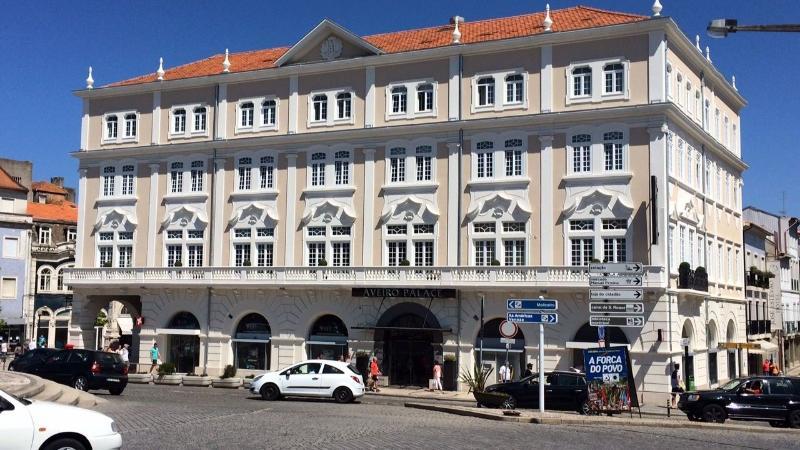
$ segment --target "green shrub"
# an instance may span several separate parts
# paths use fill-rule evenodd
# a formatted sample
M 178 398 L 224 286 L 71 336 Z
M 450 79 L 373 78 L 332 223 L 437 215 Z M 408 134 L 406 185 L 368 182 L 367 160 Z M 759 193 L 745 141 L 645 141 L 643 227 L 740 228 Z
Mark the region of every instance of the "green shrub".
M 482 365 L 476 363 L 471 371 L 463 371 L 460 376 L 460 380 L 464 383 L 467 384 L 472 392 L 484 392 L 485 390 L 486 384 L 493 369 L 485 370 L 480 366 Z
M 317 263 L 317 266 L 323 267 L 328 266 L 328 262 L 324 259 L 319 259 Z
M 410 266 L 410 261 L 406 259 L 404 259 L 399 262 L 399 266 Z
M 176 370 L 176 366 L 172 363 L 167 362 L 160 364 L 158 367 L 158 377 L 162 377 L 166 375 L 171 375 L 175 374 Z
M 451 361 L 455 362 L 456 360 L 456 355 L 451 354 L 448 354 L 444 355 L 444 361 Z
M 234 378 L 236 375 L 237 370 L 234 366 L 230 365 L 227 365 L 224 370 L 221 378 L 225 379 L 228 378 Z

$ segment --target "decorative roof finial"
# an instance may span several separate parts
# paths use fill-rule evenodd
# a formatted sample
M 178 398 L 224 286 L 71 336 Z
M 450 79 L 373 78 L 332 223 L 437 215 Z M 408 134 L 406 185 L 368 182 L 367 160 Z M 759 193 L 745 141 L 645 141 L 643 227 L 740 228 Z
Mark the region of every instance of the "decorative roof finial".
M 462 35 L 459 29 L 459 21 L 463 20 L 463 18 L 457 15 L 453 17 L 453 19 L 455 26 L 452 35 L 452 43 L 454 44 L 458 44 L 460 43 L 460 39 Z
M 157 78 L 159 81 L 163 81 L 165 72 L 163 68 L 163 57 L 159 57 L 159 67 L 157 71 Z
M 706 46 L 705 49 L 705 56 L 708 61 L 711 62 L 710 51 L 710 50 L 709 46 Z
M 700 37 L 698 33 L 695 38 L 695 45 L 698 51 L 700 51 L 702 54 L 702 50 L 700 44 Z
M 92 76 L 92 72 L 93 70 L 91 66 L 89 66 L 88 72 L 88 76 L 85 81 L 86 81 L 86 88 L 89 89 L 93 89 L 94 80 Z
M 223 66 L 223 73 L 229 73 L 231 64 L 229 58 L 229 51 L 226 47 L 225 54 L 225 58 L 222 64 Z
M 735 75 L 732 75 L 732 85 L 733 89 L 738 91 L 738 89 L 736 85 L 736 79 Z
M 663 8 L 659 0 L 655 0 L 652 6 L 652 10 L 654 18 L 655 17 L 659 17 Z
M 548 32 L 552 31 L 551 26 L 552 28 L 553 20 L 551 19 L 550 12 L 550 7 L 549 3 L 547 4 L 546 5 L 546 16 L 543 22 L 544 27 L 544 31 Z

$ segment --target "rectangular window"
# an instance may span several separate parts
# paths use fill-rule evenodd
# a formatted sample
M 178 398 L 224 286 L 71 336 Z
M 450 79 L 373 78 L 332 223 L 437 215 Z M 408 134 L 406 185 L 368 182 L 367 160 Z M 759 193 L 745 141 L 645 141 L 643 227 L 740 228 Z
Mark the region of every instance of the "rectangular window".
M 506 76 L 506 104 L 521 103 L 523 102 L 524 86 L 524 79 L 522 75 L 518 74 Z
M 260 162 L 261 164 L 259 169 L 260 183 L 260 189 L 272 189 L 274 186 L 274 157 L 270 156 L 266 156 L 261 158 Z
M 176 267 L 182 265 L 182 245 L 167 245 L 167 267 Z
M 167 239 L 182 239 L 184 233 L 180 230 L 170 230 L 168 231 L 167 232 Z
M 187 245 L 188 261 L 188 267 L 203 267 L 203 245 Z
M 135 169 L 133 165 L 126 165 L 122 167 L 122 178 L 121 195 L 134 195 L 134 175 L 133 173 Z
M 114 236 L 113 232 L 103 232 L 99 234 L 99 240 L 102 241 L 113 241 L 113 236 Z
M 193 131 L 198 132 L 204 132 L 206 129 L 206 107 L 199 107 L 194 109 L 194 127 Z
M 331 228 L 331 232 L 332 236 L 350 236 L 351 234 L 351 227 L 349 226 L 332 226 Z
M 271 126 L 276 124 L 276 114 L 277 104 L 275 100 L 267 100 L 262 103 L 262 126 Z
M 588 220 L 570 220 L 570 231 L 594 231 L 594 221 L 590 219 Z
M 77 238 L 77 230 L 73 228 L 68 228 L 65 234 L 65 238 L 67 242 L 75 242 Z
M 483 222 L 479 223 L 473 223 L 473 231 L 476 233 L 494 233 L 496 229 L 495 223 L 491 222 Z
M 573 87 L 572 92 L 572 97 L 586 97 L 591 96 L 592 72 L 591 67 L 580 67 L 573 69 L 572 74 Z
M 106 139 L 116 139 L 118 135 L 118 120 L 116 116 L 108 116 L 106 119 Z
M 0 283 L 0 297 L 5 298 L 16 298 L 17 294 L 17 282 L 16 278 L 8 277 L 2 277 L 2 283 Z
M 414 265 L 418 267 L 428 267 L 433 266 L 434 258 L 434 243 L 431 241 L 414 241 Z
M 333 266 L 338 267 L 343 267 L 350 266 L 350 243 L 346 242 L 345 243 L 337 242 L 332 243 L 333 261 Z
M 593 239 L 589 238 L 585 239 L 571 239 L 570 243 L 571 245 L 571 266 L 586 266 L 593 260 Z
M 475 254 L 475 266 L 487 266 L 492 265 L 492 262 L 496 259 L 495 254 L 495 240 L 474 240 Z
M 433 111 L 434 99 L 434 93 L 433 84 L 428 83 L 418 86 L 417 91 L 417 104 L 418 112 L 426 112 Z
M 615 63 L 613 64 L 609 64 L 604 67 L 605 85 L 604 93 L 609 94 L 616 94 L 623 93 L 624 87 L 624 66 L 620 63 Z
M 336 185 L 345 185 L 349 184 L 349 162 L 347 161 L 337 160 L 334 167 L 335 171 L 335 181 Z
M 503 222 L 503 232 L 508 233 L 521 232 L 525 232 L 525 222 Z
M 337 95 L 337 119 L 347 119 L 351 117 L 351 108 L 352 102 L 350 93 L 341 93 Z
M 477 84 L 478 98 L 478 106 L 487 106 L 494 105 L 495 101 L 495 85 L 493 77 L 486 77 L 478 80 Z
M 525 264 L 525 240 L 504 240 L 505 260 L 504 264 L 507 266 L 521 266 Z
M 324 227 L 308 227 L 307 230 L 307 235 L 311 237 L 322 236 L 326 236 L 326 228 Z
M 132 266 L 132 246 L 119 246 L 118 249 L 118 267 L 123 268 L 128 268 Z
M 313 96 L 313 107 L 314 121 L 327 121 L 327 95 L 320 94 Z
M 478 152 L 477 155 L 477 178 L 491 178 L 493 175 L 493 166 L 494 152 Z
M 193 161 L 191 164 L 191 192 L 203 192 L 203 185 L 204 165 L 203 161 Z
M 400 266 L 402 261 L 407 261 L 406 252 L 406 245 L 407 245 L 405 241 L 397 241 L 391 242 L 391 241 L 387 243 L 388 266 Z
M 234 245 L 234 263 L 236 267 L 243 267 L 250 266 L 252 262 L 251 259 L 251 247 L 250 243 L 239 243 Z
M 604 142 L 605 170 L 609 171 L 614 170 L 623 170 L 623 145 L 620 141 L 624 138 L 622 132 L 608 132 L 604 134 Z M 608 142 L 610 141 L 618 141 L 616 142 Z
M 251 188 L 252 174 L 251 167 L 247 166 L 240 166 L 238 170 L 238 176 L 239 180 L 238 185 L 239 190 L 250 190 Z
M 623 262 L 627 261 L 626 248 L 626 238 L 603 238 L 604 246 L 604 262 Z
M 407 229 L 406 225 L 387 225 L 387 235 L 404 235 L 407 233 Z
M 505 164 L 506 162 L 505 175 L 508 176 L 521 176 L 523 164 L 522 163 L 522 150 L 505 150 Z
M 317 153 L 312 155 L 311 174 L 311 186 L 323 186 L 325 183 L 325 163 L 324 161 L 327 156 L 323 153 Z
M 38 235 L 38 243 L 41 245 L 50 245 L 52 241 L 52 232 L 51 228 L 47 227 L 40 227 Z
M 405 113 L 407 110 L 407 88 L 401 86 L 392 88 L 391 92 L 392 112 L 394 114 Z
M 126 114 L 125 117 L 125 138 L 135 138 L 137 133 L 137 118 L 136 114 Z
M 113 196 L 115 193 L 115 173 L 116 169 L 113 167 L 105 167 L 103 171 L 103 196 Z
M 178 193 L 183 192 L 183 163 L 177 162 L 171 164 L 170 179 L 171 177 L 171 193 Z
M 413 227 L 414 233 L 415 235 L 420 234 L 433 234 L 434 232 L 434 225 L 432 224 L 415 224 Z
M 405 160 L 406 150 L 403 148 L 392 148 L 390 151 L 390 182 L 405 182 Z
M 325 260 L 325 243 L 308 243 L 308 266 L 319 266 L 319 262 Z
M 98 262 L 100 267 L 111 267 L 113 260 L 113 247 L 109 246 L 102 246 L 98 248 L 98 257 L 99 255 Z
M 582 134 L 580 135 L 576 135 L 572 137 L 572 148 L 573 168 L 573 172 L 589 172 L 591 169 L 591 143 L 592 137 L 588 134 Z
M 273 266 L 273 244 L 269 243 L 260 243 L 256 245 L 257 256 L 256 261 L 256 265 L 259 267 L 269 267 Z
M 258 228 L 257 231 L 257 237 L 274 237 L 274 228 Z
M 687 262 L 686 257 L 686 231 L 687 233 L 686 226 L 680 225 L 679 230 L 679 242 L 678 240 L 679 248 L 679 254 L 680 262 Z
M 628 228 L 628 224 L 626 219 L 602 219 L 602 230 L 623 230 Z
M 432 147 L 427 145 L 416 147 L 416 181 L 430 181 L 432 178 L 432 157 L 430 156 L 432 152 Z
M 15 237 L 3 237 L 2 257 L 7 258 L 15 258 L 19 256 L 19 238 Z
M 202 239 L 204 235 L 204 231 L 202 230 L 187 230 L 187 239 Z

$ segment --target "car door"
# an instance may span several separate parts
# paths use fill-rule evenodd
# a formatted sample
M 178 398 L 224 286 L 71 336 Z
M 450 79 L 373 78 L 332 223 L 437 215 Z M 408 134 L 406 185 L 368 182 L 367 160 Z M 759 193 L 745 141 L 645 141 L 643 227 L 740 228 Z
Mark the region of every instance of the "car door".
M 329 364 L 325 364 L 322 369 L 322 372 L 320 378 L 319 395 L 332 396 L 335 389 L 345 383 L 344 377 L 345 373 L 337 367 Z
M 0 436 L 2 436 L 2 448 L 17 449 L 29 449 L 32 445 L 34 433 L 34 425 L 24 401 L 18 401 L 12 397 L 0 394 Z
M 551 373 L 546 376 L 545 393 L 545 408 L 562 410 L 567 409 L 572 409 L 572 384 L 573 378 L 568 375 L 564 374 Z
M 50 356 L 42 365 L 37 375 L 63 384 L 69 382 L 66 380 L 67 374 L 67 361 L 70 355 L 70 351 L 58 351 Z
M 764 396 L 764 412 L 768 418 L 778 420 L 783 420 L 788 417 L 789 405 L 793 398 L 793 383 L 789 378 L 773 377 L 768 380 L 768 394 Z
M 765 378 L 754 378 L 743 383 L 736 394 L 726 408 L 728 415 L 734 418 L 763 418 L 767 413 L 767 401 L 768 385 Z
M 518 406 L 523 407 L 538 407 L 538 392 L 539 394 L 538 373 L 532 377 L 522 382 L 519 382 L 519 387 L 513 392 L 508 392 L 515 396 Z
M 288 378 L 284 377 L 284 387 L 283 391 L 288 395 L 320 395 L 320 390 L 321 382 L 320 377 L 322 363 L 300 363 L 287 371 Z
M 564 409 L 573 410 L 578 409 L 585 396 L 586 389 L 585 382 L 582 376 L 575 374 L 558 374 L 558 394 L 560 403 Z

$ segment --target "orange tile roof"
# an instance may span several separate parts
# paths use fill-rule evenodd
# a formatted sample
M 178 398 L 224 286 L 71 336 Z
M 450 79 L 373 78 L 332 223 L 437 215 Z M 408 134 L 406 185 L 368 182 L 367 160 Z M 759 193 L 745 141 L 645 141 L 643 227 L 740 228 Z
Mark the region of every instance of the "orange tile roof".
M 459 25 L 462 44 L 468 44 L 543 34 L 544 11 L 522 15 L 502 18 L 465 22 Z M 451 45 L 453 24 L 366 36 L 362 39 L 388 53 L 396 53 L 435 48 Z M 611 11 L 583 6 L 576 6 L 563 9 L 551 11 L 554 32 L 568 31 L 637 22 L 649 19 L 645 16 Z M 230 72 L 244 72 L 275 67 L 274 62 L 284 54 L 290 47 L 277 48 L 236 53 L 229 54 Z M 223 54 L 217 54 L 208 58 L 165 70 L 164 80 L 173 80 L 215 75 L 222 73 Z M 132 85 L 157 81 L 157 74 L 152 73 L 110 84 L 105 87 Z
M 77 224 L 78 212 L 76 204 L 68 201 L 64 201 L 59 203 L 51 203 L 47 204 L 34 202 L 28 202 L 27 209 L 28 215 L 32 216 L 34 221 L 55 222 Z
M 65 189 L 55 184 L 49 182 L 43 181 L 37 182 L 32 182 L 32 190 L 34 191 L 50 193 L 66 195 L 69 193 Z
M 23 192 L 28 192 L 28 189 L 13 179 L 9 173 L 4 169 L 0 166 L 0 189 L 13 190 Z

